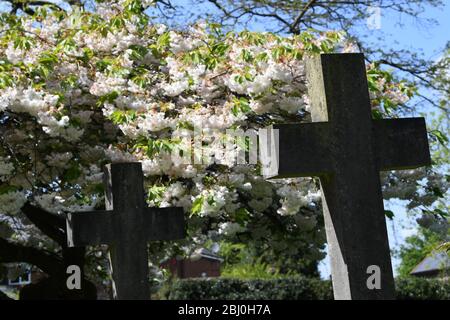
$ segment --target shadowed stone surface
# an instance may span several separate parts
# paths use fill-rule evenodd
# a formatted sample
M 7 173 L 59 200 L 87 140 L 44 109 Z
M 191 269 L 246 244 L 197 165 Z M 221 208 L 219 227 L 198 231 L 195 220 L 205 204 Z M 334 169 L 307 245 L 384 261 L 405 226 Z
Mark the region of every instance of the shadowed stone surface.
M 68 246 L 81 246 L 105 244 L 109 244 L 113 283 L 114 299 L 134 299 L 145 300 L 150 298 L 148 275 L 148 259 L 147 242 L 154 240 L 170 240 L 181 239 L 185 236 L 184 213 L 182 208 L 147 208 L 144 198 L 143 177 L 141 163 L 118 163 L 105 166 L 104 174 L 106 211 L 82 212 L 68 214 L 67 222 Z
M 431 164 L 425 122 L 423 118 L 372 120 L 371 109 L 363 54 L 324 54 L 310 59 L 307 64 L 312 123 L 275 125 L 261 132 L 260 141 L 260 149 L 263 166 L 263 175 L 269 178 L 278 178 L 312 176 L 320 177 L 324 217 L 331 264 L 334 294 L 336 299 L 394 299 L 394 284 L 379 175 L 379 171 L 387 170 L 417 168 L 417 167 Z M 372 265 L 379 266 L 381 271 L 381 289 L 369 289 L 366 284 L 368 279 L 367 268 Z

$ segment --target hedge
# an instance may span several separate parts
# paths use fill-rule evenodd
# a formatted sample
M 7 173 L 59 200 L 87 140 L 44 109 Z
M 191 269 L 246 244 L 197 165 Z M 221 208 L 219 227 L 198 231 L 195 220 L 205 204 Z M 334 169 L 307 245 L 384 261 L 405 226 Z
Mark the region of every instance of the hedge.
M 166 298 L 173 300 L 214 300 L 218 299 L 225 300 L 329 300 L 333 299 L 331 282 L 302 277 L 291 277 L 289 278 L 262 280 L 245 280 L 220 278 L 175 280 L 166 293 Z M 396 279 L 397 300 L 450 300 L 450 285 L 449 281 L 437 280 L 432 280 L 420 278 Z
M 397 295 L 397 299 L 402 300 L 450 300 L 450 279 L 444 280 L 436 280 L 421 278 L 405 278 L 403 279 L 397 279 L 396 284 Z

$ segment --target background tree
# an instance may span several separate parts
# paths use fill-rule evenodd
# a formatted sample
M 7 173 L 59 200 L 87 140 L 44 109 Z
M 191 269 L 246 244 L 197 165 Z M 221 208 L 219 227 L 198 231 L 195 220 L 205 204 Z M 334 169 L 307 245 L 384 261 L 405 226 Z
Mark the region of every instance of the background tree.
M 442 243 L 449 240 L 448 222 L 441 222 L 440 231 L 433 229 L 420 227 L 417 234 L 407 237 L 404 245 L 402 245 L 397 253 L 401 261 L 397 271 L 399 276 L 403 277 L 407 277 L 414 268 L 427 256 L 436 251 Z M 434 220 L 435 228 L 437 223 Z M 447 229 L 442 230 L 444 226 Z

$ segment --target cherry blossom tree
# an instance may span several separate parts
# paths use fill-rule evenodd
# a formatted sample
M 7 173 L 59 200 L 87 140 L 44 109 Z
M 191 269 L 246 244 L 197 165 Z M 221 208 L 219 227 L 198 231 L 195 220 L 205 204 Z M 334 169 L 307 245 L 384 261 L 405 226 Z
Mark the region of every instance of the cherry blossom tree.
M 182 206 L 188 220 L 188 234 L 185 240 L 174 243 L 158 243 L 151 246 L 151 262 L 158 277 L 158 264 L 165 258 L 177 255 L 189 255 L 198 247 L 224 239 L 246 243 L 261 256 L 270 259 L 278 256 L 299 258 L 314 267 L 324 255 L 325 236 L 320 208 L 320 195 L 316 181 L 312 178 L 292 179 L 270 182 L 261 177 L 260 164 L 236 164 L 235 152 L 224 152 L 219 142 L 228 139 L 227 130 L 242 130 L 250 133 L 275 122 L 309 122 L 309 105 L 305 82 L 304 62 L 308 56 L 325 52 L 349 52 L 355 49 L 341 31 L 316 32 L 306 31 L 285 38 L 272 33 L 224 32 L 218 24 L 199 22 L 182 31 L 152 21 L 143 11 L 150 4 L 135 0 L 96 2 L 94 10 L 82 10 L 74 6 L 69 12 L 44 6 L 35 8 L 29 15 L 1 14 L 0 22 L 0 262 L 28 262 L 48 273 L 60 276 L 66 257 L 76 255 L 81 262 L 88 261 L 87 275 L 95 276 L 104 270 L 103 247 L 89 249 L 85 258 L 84 250 L 72 252 L 65 245 L 64 212 L 103 209 L 102 165 L 113 162 L 140 161 L 143 167 L 148 206 Z M 414 95 L 414 88 L 373 64 L 367 64 L 374 117 L 394 116 L 404 103 Z M 410 198 L 427 185 L 414 184 L 405 189 L 388 179 L 384 191 Z M 202 128 L 202 149 L 191 148 L 197 128 Z M 192 150 L 192 162 L 181 161 L 173 154 Z M 403 173 L 418 178 L 425 175 L 424 170 Z M 248 142 L 235 146 L 236 150 L 249 148 Z M 434 201 L 436 196 L 416 201 Z

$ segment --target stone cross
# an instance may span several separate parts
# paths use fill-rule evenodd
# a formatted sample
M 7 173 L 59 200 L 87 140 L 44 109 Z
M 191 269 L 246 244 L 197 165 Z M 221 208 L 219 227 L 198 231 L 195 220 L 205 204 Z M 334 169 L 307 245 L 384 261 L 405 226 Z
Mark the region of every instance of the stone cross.
M 141 163 L 116 163 L 105 166 L 104 173 L 106 211 L 101 211 L 69 213 L 67 219 L 67 234 L 69 246 L 81 246 L 105 244 L 109 245 L 113 284 L 113 294 L 115 299 L 145 300 L 150 298 L 148 274 L 148 259 L 147 242 L 154 240 L 171 240 L 183 238 L 185 233 L 183 208 L 147 208 L 144 198 L 143 178 Z
M 335 299 L 391 299 L 395 297 L 394 285 L 381 188 L 379 171 L 407 169 L 430 165 L 430 155 L 424 118 L 413 118 L 374 120 L 371 116 L 371 108 L 363 54 L 324 54 L 310 59 L 307 64 L 308 87 L 311 104 L 312 123 L 274 125 L 260 134 L 260 149 L 263 165 L 263 175 L 269 178 L 278 178 L 316 176 L 320 178 L 325 225 L 331 263 L 333 288 Z M 369 278 L 372 274 L 379 277 L 381 288 L 374 288 Z

